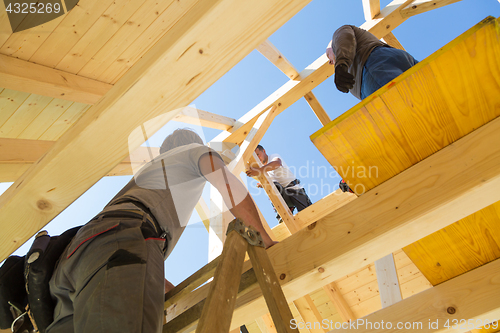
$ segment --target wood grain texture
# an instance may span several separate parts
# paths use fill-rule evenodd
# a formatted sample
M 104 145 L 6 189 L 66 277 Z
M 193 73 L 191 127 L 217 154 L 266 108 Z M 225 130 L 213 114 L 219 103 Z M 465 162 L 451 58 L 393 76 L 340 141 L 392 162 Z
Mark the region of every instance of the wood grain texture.
M 322 219 L 316 223 L 314 228 L 306 228 L 267 250 L 278 275 L 284 277 L 280 282 L 288 300 L 294 300 L 312 292 L 322 285 L 336 280 L 387 254 L 395 251 L 449 225 L 466 216 L 500 200 L 499 186 L 500 182 L 500 147 L 490 144 L 491 141 L 500 141 L 500 119 L 496 119 L 398 175 L 378 186 L 376 191 L 371 191 L 342 207 L 331 216 Z M 233 317 L 232 329 L 263 314 L 264 301 L 258 290 L 253 290 L 239 297 Z M 177 304 L 181 309 L 188 305 L 184 301 Z M 198 298 L 203 292 L 195 292 Z M 318 271 L 318 267 L 322 267 L 324 272 Z M 352 310 L 357 317 L 356 309 Z
M 391 322 L 395 327 L 398 322 L 411 324 L 409 331 L 422 332 L 463 332 L 468 329 L 456 327 L 450 330 L 443 325 L 449 320 L 467 318 L 476 323 L 483 322 L 488 319 L 500 317 L 500 306 L 498 302 L 500 295 L 500 261 L 496 260 L 484 266 L 457 277 L 419 294 L 404 300 L 399 303 L 371 314 L 363 318 L 364 322 L 378 323 Z M 362 324 L 359 328 L 366 332 L 391 332 L 400 331 L 396 327 L 377 329 Z M 435 322 L 439 321 L 436 327 L 429 325 L 429 322 Z M 456 311 L 452 314 L 447 313 L 450 307 Z M 334 332 L 348 331 L 345 329 L 339 329 Z
M 481 22 L 386 85 L 338 118 L 311 136 L 313 142 L 357 194 L 362 194 L 476 129 L 499 116 L 500 89 L 500 47 L 498 31 L 495 27 L 498 23 L 496 19 L 490 18 Z M 374 172 L 370 173 L 370 167 Z
M 61 99 L 89 104 L 95 104 L 111 87 L 111 85 L 75 75 L 64 71 L 57 70 L 30 62 L 3 55 L 0 55 L 0 80 L 2 86 L 9 89 Z
M 500 201 L 463 219 L 404 248 L 405 252 L 433 285 L 439 284 L 500 257 Z
M 280 26 L 306 5 L 309 1 L 297 0 L 289 1 L 279 0 L 245 3 L 238 3 L 228 0 L 211 0 L 196 3 L 186 14 L 178 18 L 175 25 L 162 37 L 102 99 L 87 112 L 57 142 L 43 160 L 18 180 L 18 184 L 8 189 L 0 198 L 0 212 L 2 228 L 1 254 L 4 258 L 17 247 L 22 239 L 26 240 L 47 223 L 128 155 L 129 145 L 128 139 L 138 139 L 132 144 L 132 148 L 139 146 L 144 138 L 134 132 L 141 124 L 150 121 L 152 133 L 171 119 L 195 98 L 204 91 Z M 8 226 L 10 220 L 24 220 L 22 227 Z M 75 169 L 86 171 L 76 174 L 66 171 Z M 120 119 L 120 126 L 112 126 Z M 152 119 L 163 116 L 161 121 Z M 199 49 L 208 51 L 202 54 Z M 240 43 L 245 40 L 244 46 Z

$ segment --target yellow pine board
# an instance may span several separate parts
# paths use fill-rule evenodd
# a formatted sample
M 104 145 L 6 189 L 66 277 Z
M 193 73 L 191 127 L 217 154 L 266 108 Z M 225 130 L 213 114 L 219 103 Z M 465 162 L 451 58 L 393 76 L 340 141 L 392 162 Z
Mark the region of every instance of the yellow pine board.
M 64 17 L 61 23 L 56 27 L 52 33 L 39 47 L 30 58 L 30 61 L 53 68 L 56 66 L 71 49 L 85 34 L 101 16 L 105 10 L 109 7 L 113 0 L 86 0 L 80 2 L 68 13 Z
M 0 129 L 4 125 L 15 112 L 24 102 L 30 95 L 29 93 L 21 92 L 8 89 L 4 89 L 0 94 Z
M 39 139 L 42 134 L 48 130 L 59 117 L 65 113 L 65 112 L 74 102 L 58 99 L 53 99 L 41 113 L 16 137 L 22 139 L 32 139 L 34 140 Z
M 0 48 L 0 53 L 6 55 L 12 56 L 24 60 L 28 60 L 51 34 L 54 29 L 58 26 L 65 16 L 64 14 L 55 19 L 29 29 L 11 34 L 4 44 Z M 26 18 L 27 20 L 32 18 L 34 14 L 28 14 Z M 35 17 L 32 19 L 39 19 Z
M 152 23 L 172 2 L 168 1 L 146 0 L 143 4 L 116 33 L 85 65 L 79 72 L 79 75 L 91 78 L 97 79 L 102 72 L 103 72 L 138 38 L 142 39 L 142 34 Z
M 0 128 L 0 137 L 5 138 L 17 138 L 20 133 L 28 127 L 31 123 L 47 106 L 53 99 L 52 97 L 49 97 L 31 94 L 24 102 L 10 117 Z
M 500 201 L 446 227 L 414 243 L 407 246 L 403 249 L 427 279 L 434 285 L 441 283 L 500 257 Z
M 484 20 L 394 80 L 311 136 L 311 140 L 348 183 L 359 194 L 376 186 L 495 118 L 500 115 L 500 93 L 500 52 L 499 33 L 495 27 L 499 23 L 493 17 Z M 368 173 L 370 167 L 376 172 Z M 350 168 L 353 172 L 344 172 Z
M 144 32 L 141 37 L 136 39 L 109 67 L 98 76 L 96 80 L 115 84 L 123 75 L 126 72 L 164 35 L 198 2 L 194 0 L 187 0 L 183 1 L 175 1 L 162 13 L 158 17 Z
M 75 102 L 54 122 L 52 124 L 38 139 L 41 140 L 56 141 L 91 107 L 91 105 L 80 103 Z
M 56 68 L 75 74 L 77 74 L 80 70 L 123 25 L 144 2 L 144 0 L 123 0 L 121 1 L 114 1 L 109 7 L 57 65 Z

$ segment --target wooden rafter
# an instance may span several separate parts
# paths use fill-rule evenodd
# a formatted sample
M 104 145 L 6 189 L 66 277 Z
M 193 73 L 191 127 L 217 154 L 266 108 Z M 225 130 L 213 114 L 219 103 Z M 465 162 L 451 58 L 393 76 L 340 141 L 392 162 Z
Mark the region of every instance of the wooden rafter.
M 13 182 L 32 165 L 42 157 L 56 143 L 53 141 L 18 139 L 0 138 L 0 182 Z M 159 147 L 139 147 L 111 170 L 105 176 L 113 176 L 132 175 L 143 165 L 151 160 L 151 156 L 156 157 L 159 153 Z
M 269 60 L 286 75 L 292 80 L 298 79 L 298 80 L 302 79 L 302 78 L 296 69 L 279 51 L 269 40 L 267 40 L 256 49 Z M 330 118 L 315 96 L 312 91 L 311 91 L 303 95 L 307 103 L 308 103 L 320 122 L 321 122 L 323 126 L 332 120 Z
M 64 134 L 39 163 L 28 171 L 0 197 L 0 225 L 2 229 L 0 258 L 5 258 L 83 193 L 117 164 L 128 154 L 129 144 L 126 139 L 145 122 L 163 114 L 163 119 L 157 119 L 150 123 L 149 133 L 153 133 L 165 123 L 171 119 L 196 97 L 257 46 L 264 36 L 268 36 L 307 4 L 307 0 L 284 1 L 280 0 L 237 3 L 229 0 L 211 0 L 196 3 L 122 78 L 119 82 L 70 129 Z M 139 130 L 131 146 L 139 146 L 145 139 Z M 23 221 L 22 227 L 12 225 L 8 221 Z M 116 119 L 120 119 L 120 127 L 114 126 Z M 209 47 L 211 52 L 202 52 Z
M 500 119 L 496 119 L 396 176 L 336 211 L 332 216 L 324 218 L 309 228 L 304 229 L 268 250 L 278 276 L 282 277 L 281 283 L 288 301 L 294 300 L 315 290 L 319 286 L 329 283 L 373 261 L 397 250 L 456 221 L 462 216 L 466 216 L 492 203 L 500 200 L 500 171 L 496 166 L 500 164 L 500 148 L 488 143 L 500 141 Z M 256 290 L 248 290 L 243 297 L 238 300 L 233 318 L 233 327 L 263 315 L 264 304 L 261 295 Z M 193 295 L 190 299 L 203 297 L 204 288 Z M 177 304 L 177 309 L 184 309 L 188 303 L 182 301 Z M 318 272 L 318 267 L 324 268 Z
M 362 0 L 363 6 L 364 16 L 366 21 L 369 21 L 375 18 L 376 18 L 376 16 L 380 14 L 380 0 Z
M 177 121 L 205 127 L 223 130 L 227 130 L 233 127 L 236 121 L 236 120 L 232 118 L 219 115 L 205 111 L 190 107 L 187 107 L 182 110 L 182 112 L 172 119 L 175 121 Z
M 111 89 L 112 85 L 91 79 L 33 63 L 8 56 L 0 54 L 0 85 L 4 88 L 20 91 L 87 104 L 94 104 Z
M 364 323 L 368 322 L 375 323 L 381 323 L 382 319 L 385 323 L 390 323 L 394 326 L 390 329 L 386 326 L 375 331 L 385 333 L 406 330 L 410 331 L 435 332 L 456 332 L 463 331 L 464 326 L 459 330 L 459 325 L 455 325 L 452 330 L 444 326 L 446 322 L 451 323 L 459 316 L 458 320 L 460 324 L 460 319 L 465 318 L 466 325 L 469 323 L 478 328 L 496 318 L 500 318 L 500 304 L 498 300 L 500 296 L 500 259 L 492 262 L 404 300 L 396 305 L 383 309 L 360 319 L 355 322 L 360 323 L 359 329 L 365 329 Z M 398 322 L 409 325 L 406 329 L 397 327 Z M 339 332 L 353 330 L 343 329 L 338 329 Z M 431 323 L 438 323 L 432 326 Z
M 333 74 L 333 66 L 329 65 L 327 57 L 323 54 L 311 64 L 299 73 L 302 81 L 290 80 L 239 119 L 234 127 L 227 133 L 222 133 L 215 138 L 214 141 L 223 141 L 237 143 L 241 143 L 246 135 L 260 115 L 273 106 L 277 106 L 277 113 L 280 113 Z M 403 17 L 400 12 L 414 0 L 403 1 L 401 0 L 394 0 L 382 10 L 380 15 L 375 19 L 364 23 L 361 28 L 368 30 L 379 38 L 382 38 L 402 23 L 409 17 L 419 13 L 416 12 L 411 15 Z

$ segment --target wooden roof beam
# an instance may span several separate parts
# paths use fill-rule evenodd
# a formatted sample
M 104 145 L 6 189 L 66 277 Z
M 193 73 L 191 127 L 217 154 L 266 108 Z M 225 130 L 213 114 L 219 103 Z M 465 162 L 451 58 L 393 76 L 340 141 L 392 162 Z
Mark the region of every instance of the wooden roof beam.
M 269 40 L 267 40 L 256 48 L 257 50 L 275 65 L 279 69 L 292 80 L 298 79 L 298 80 L 302 79 L 300 75 L 296 69 L 281 53 Z M 303 96 L 323 126 L 332 120 L 330 118 L 315 96 L 311 90 Z
M 380 0 L 362 0 L 363 6 L 364 16 L 366 21 L 369 21 L 375 18 L 376 18 L 376 16 L 380 14 Z
M 333 66 L 329 65 L 326 55 L 322 54 L 319 58 L 315 60 L 312 64 L 299 73 L 301 80 L 290 80 L 247 113 L 238 120 L 233 128 L 226 132 L 219 134 L 213 141 L 219 142 L 222 141 L 240 144 L 260 115 L 275 105 L 277 108 L 277 114 L 280 113 L 321 83 L 333 74 Z M 382 10 L 380 15 L 375 19 L 364 23 L 361 27 L 369 31 L 379 38 L 382 38 L 402 23 L 409 17 L 420 13 L 414 10 L 410 15 L 403 16 L 400 12 L 415 0 L 394 0 Z M 437 6 L 442 6 L 446 0 L 438 1 Z
M 0 78 L 1 86 L 5 88 L 20 91 L 87 104 L 94 104 L 105 94 L 111 89 L 112 85 L 59 70 L 0 54 Z
M 129 147 L 136 148 L 144 141 L 140 127 L 147 122 L 148 135 L 154 133 L 224 74 L 241 60 L 265 38 L 274 32 L 307 4 L 310 0 L 260 0 L 249 2 L 237 2 L 230 0 L 208 0 L 195 3 L 180 17 L 177 22 L 106 94 L 102 99 L 85 113 L 54 145 L 41 160 L 29 170 L 0 197 L 0 260 L 5 258 L 75 200 L 128 155 Z M 23 221 L 22 225 L 12 224 L 11 221 Z M 132 143 L 126 140 L 132 135 Z M 120 126 L 115 125 L 119 119 Z
M 190 124 L 197 125 L 204 127 L 218 129 L 226 131 L 233 127 L 236 121 L 235 119 L 219 115 L 205 111 L 190 107 L 186 107 L 180 114 L 173 118 L 173 120 Z
M 458 330 L 461 318 L 466 318 L 465 329 L 470 322 L 474 328 L 478 328 L 500 317 L 500 304 L 498 300 L 500 296 L 500 259 L 487 264 L 399 302 L 355 321 L 360 329 L 365 329 L 364 323 L 370 322 L 375 323 L 390 323 L 394 326 L 390 329 L 386 325 L 375 331 L 382 333 L 395 332 L 397 323 L 408 324 L 407 331 L 439 332 L 457 332 L 463 330 Z M 335 332 L 352 331 L 347 329 L 336 329 Z M 453 325 L 458 316 L 459 325 Z M 449 328 L 444 326 L 448 320 Z
M 495 202 L 500 201 L 500 168 L 500 148 L 488 143 L 500 141 L 500 118 L 497 118 L 380 185 L 337 210 L 331 215 L 291 236 L 267 251 L 277 274 L 282 277 L 281 284 L 288 301 L 293 301 L 364 266 L 369 263 L 381 258 Z M 254 289 L 250 288 L 238 299 L 232 323 L 233 327 L 252 320 L 265 313 L 264 300 L 256 285 Z M 177 302 L 176 312 L 193 304 L 188 299 Z M 203 298 L 204 288 L 192 295 L 191 300 Z
M 28 168 L 42 157 L 56 143 L 54 141 L 19 139 L 0 138 L 0 182 L 15 182 Z M 133 175 L 133 171 L 138 169 L 143 165 L 151 160 L 151 156 L 156 157 L 159 153 L 159 147 L 138 147 L 132 154 L 128 156 L 109 172 L 106 176 L 110 176 Z

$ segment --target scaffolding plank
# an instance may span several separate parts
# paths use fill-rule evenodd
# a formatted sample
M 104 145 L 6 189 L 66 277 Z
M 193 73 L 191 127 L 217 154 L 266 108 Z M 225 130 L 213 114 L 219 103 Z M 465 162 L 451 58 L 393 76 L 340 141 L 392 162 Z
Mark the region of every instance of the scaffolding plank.
M 383 87 L 376 92 L 311 136 L 311 140 L 358 195 L 371 189 L 497 117 L 500 115 L 500 96 L 498 92 L 500 84 L 500 32 L 496 28 L 499 20 L 489 17 Z

